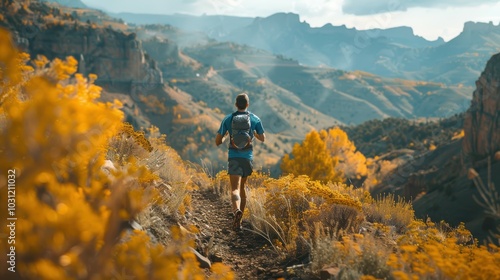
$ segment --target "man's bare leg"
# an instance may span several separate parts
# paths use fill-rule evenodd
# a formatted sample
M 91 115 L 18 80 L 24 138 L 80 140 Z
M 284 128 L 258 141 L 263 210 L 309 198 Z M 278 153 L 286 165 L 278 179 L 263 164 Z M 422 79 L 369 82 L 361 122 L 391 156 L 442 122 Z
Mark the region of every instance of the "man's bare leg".
M 242 179 L 240 175 L 230 175 L 231 192 L 231 196 L 232 208 L 233 212 L 240 208 L 241 199 L 240 194 L 240 185 L 241 179 Z
M 244 214 L 244 212 L 246 205 L 246 197 L 247 199 L 245 185 L 248 177 L 242 177 L 241 179 L 240 186 L 239 191 L 240 189 L 240 195 L 241 201 L 240 205 L 240 209 Z

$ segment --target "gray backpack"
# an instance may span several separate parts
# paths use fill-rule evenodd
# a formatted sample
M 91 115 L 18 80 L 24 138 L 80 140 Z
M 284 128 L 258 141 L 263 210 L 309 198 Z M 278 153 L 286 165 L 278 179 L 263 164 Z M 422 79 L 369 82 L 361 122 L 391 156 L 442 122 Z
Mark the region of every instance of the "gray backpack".
M 252 140 L 251 125 L 250 114 L 248 111 L 243 114 L 236 112 L 232 114 L 231 126 L 230 147 L 231 148 L 239 150 L 252 149 Z

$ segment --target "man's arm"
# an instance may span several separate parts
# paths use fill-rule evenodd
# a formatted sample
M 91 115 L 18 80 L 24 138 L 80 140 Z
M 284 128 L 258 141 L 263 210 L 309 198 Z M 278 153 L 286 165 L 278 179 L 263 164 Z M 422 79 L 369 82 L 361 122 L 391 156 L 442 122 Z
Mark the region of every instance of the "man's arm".
M 222 144 L 223 140 L 223 136 L 221 134 L 217 133 L 215 140 L 216 147 L 217 146 L 218 146 Z
M 266 137 L 265 136 L 264 129 L 262 124 L 260 120 L 257 117 L 258 121 L 255 127 L 254 134 L 255 137 L 262 142 L 264 142 Z
M 217 133 L 215 140 L 216 147 L 217 146 L 221 145 L 226 139 L 228 134 L 228 133 L 223 137 L 220 133 Z
M 254 131 L 254 136 L 259 140 L 262 142 L 264 142 L 266 137 L 265 138 L 265 133 L 259 134 L 258 133 Z

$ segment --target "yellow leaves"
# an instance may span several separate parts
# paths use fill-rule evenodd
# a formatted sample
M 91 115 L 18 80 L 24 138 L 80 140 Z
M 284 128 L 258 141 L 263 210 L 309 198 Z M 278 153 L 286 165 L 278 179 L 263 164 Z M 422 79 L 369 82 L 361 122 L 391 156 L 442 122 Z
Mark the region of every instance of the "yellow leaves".
M 1 29 L 0 30 L 0 60 L 4 63 L 11 60 L 16 57 L 18 53 L 13 44 L 10 33 L 5 29 L 3 28 Z
M 421 221 L 416 221 L 409 226 L 409 231 L 398 242 L 400 252 L 391 254 L 388 261 L 388 265 L 395 269 L 393 275 L 398 278 L 405 279 L 410 279 L 414 278 L 419 279 L 431 277 L 437 275 L 445 279 L 476 279 L 479 277 L 482 279 L 492 279 L 496 277 L 494 275 L 500 266 L 500 256 L 497 250 L 490 250 L 486 247 L 473 244 L 466 245 L 459 240 L 468 241 L 462 238 L 463 235 L 470 235 L 470 231 L 466 230 L 463 224 L 459 225 L 456 229 L 452 229 L 448 234 L 443 234 L 437 229 L 435 224 L 429 221 L 425 224 Z
M 379 197 L 374 201 L 368 201 L 363 207 L 367 220 L 375 222 L 377 226 L 380 223 L 395 226 L 398 231 L 402 231 L 406 229 L 408 225 L 412 225 L 414 222 L 414 212 L 411 203 L 405 201 L 400 197 L 396 197 L 392 194 Z
M 319 132 L 312 130 L 301 144 L 295 144 L 290 155 L 285 155 L 282 161 L 281 168 L 284 173 L 291 173 L 297 175 L 309 175 L 312 179 L 324 182 L 331 181 L 344 181 L 344 175 L 350 178 L 359 178 L 367 175 L 367 169 L 366 158 L 359 152 L 351 141 L 349 141 L 347 134 L 339 128 L 334 128 L 327 131 L 323 130 Z
M 115 132 L 123 116 L 119 110 L 112 110 L 92 101 L 98 96 L 88 97 L 92 87 L 87 84 L 83 84 L 80 78 L 80 85 L 64 87 L 60 85 L 55 85 L 41 76 L 35 76 L 28 81 L 25 88 L 25 92 L 30 97 L 26 101 L 10 106 L 6 104 L 4 108 L 9 120 L 5 134 L 22 139 L 27 139 L 27 141 L 16 141 L 12 142 L 11 150 L 18 154 L 31 153 L 34 160 L 45 162 L 59 162 L 53 160 L 71 151 L 65 163 L 57 165 L 62 176 L 67 176 L 67 164 L 74 162 L 86 162 L 105 146 L 108 137 Z M 67 93 L 66 89 L 72 89 L 71 95 Z M 21 158 L 12 154 L 12 158 Z M 76 165 L 76 169 L 80 169 L 81 165 Z
M 230 269 L 230 268 L 226 266 L 221 263 L 214 263 L 211 268 L 213 275 L 208 279 L 213 280 L 232 280 L 235 278 L 234 274 Z
M 415 253 L 417 251 L 418 247 L 414 245 L 404 245 L 400 247 L 401 250 L 407 253 Z
M 38 261 L 31 267 L 29 267 L 27 272 L 39 276 L 39 279 L 64 279 L 65 277 L 64 271 L 56 264 L 47 259 L 43 259 L 39 261 Z
M 296 143 L 293 148 L 291 155 L 286 154 L 283 159 L 280 168 L 286 174 L 307 175 L 312 179 L 324 182 L 333 181 L 343 181 L 336 172 L 334 159 L 329 156 L 325 142 L 321 140 L 320 134 L 314 130 L 307 134 L 305 140 L 300 144 Z
M 56 80 L 62 81 L 67 79 L 77 71 L 77 64 L 78 64 L 77 60 L 72 57 L 67 57 L 65 61 L 56 58 L 52 63 L 51 73 L 58 79 Z
M 460 139 L 464 137 L 465 135 L 465 133 L 463 129 L 461 130 L 459 131 L 461 132 L 458 132 L 454 133 L 454 134 L 451 140 L 453 141 L 454 140 Z
M 346 228 L 353 225 L 361 208 L 361 203 L 355 199 L 318 182 L 311 180 L 307 175 L 297 176 L 289 175 L 278 179 L 268 179 L 258 184 L 261 188 L 253 189 L 251 192 L 252 200 L 257 198 L 260 202 L 250 204 L 249 208 L 252 218 L 256 213 L 262 215 L 255 226 L 264 232 L 275 231 L 277 245 L 288 253 L 293 254 L 297 248 L 297 239 L 305 230 L 316 222 L 320 222 L 330 223 L 329 226 L 341 228 Z M 346 217 L 338 224 L 331 223 L 337 223 L 339 216 Z M 223 177 L 219 173 L 218 178 Z
M 38 69 L 39 71 L 45 69 L 48 63 L 49 65 L 49 60 L 44 56 L 42 55 L 40 55 L 33 61 L 34 63 L 37 71 Z
M 367 174 L 366 157 L 358 151 L 357 152 L 354 143 L 349 140 L 347 135 L 344 131 L 337 127 L 326 131 L 322 130 L 320 133 L 322 140 L 325 141 L 328 150 L 331 156 L 339 161 L 335 169 L 350 178 L 354 178 L 358 176 L 364 176 Z
M 89 74 L 89 83 L 91 83 L 91 84 L 95 82 L 97 80 L 98 76 L 95 74 Z
M 33 71 L 32 67 L 25 64 L 29 59 L 29 55 L 18 51 L 14 46 L 14 43 L 10 34 L 6 29 L 0 27 L 0 107 L 3 103 L 18 102 L 17 98 L 21 96 L 20 87 L 24 81 L 27 74 Z
M 23 64 L 28 56 L 17 53 L 6 30 L 0 29 L 0 148 L 0 169 L 5 170 L 16 167 L 17 172 L 16 191 L 18 223 L 16 229 L 16 254 L 21 278 L 34 279 L 120 279 L 132 276 L 138 279 L 177 279 L 179 275 L 195 275 L 198 279 L 205 278 L 194 257 L 186 248 L 193 245 L 191 240 L 178 240 L 166 247 L 151 244 L 147 235 L 142 232 L 132 232 L 125 241 L 120 236 L 122 223 L 133 217 L 153 200 L 159 200 L 158 190 L 153 186 L 158 182 L 164 180 L 163 165 L 175 162 L 176 179 L 186 172 L 178 155 L 172 150 L 160 145 L 161 139 L 156 140 L 157 150 L 154 158 L 149 158 L 152 147 L 143 134 L 135 132 L 130 125 L 127 137 L 144 152 L 134 160 L 128 160 L 107 176 L 101 169 L 110 140 L 122 129 L 123 113 L 117 109 L 121 106 L 119 101 L 106 104 L 99 102 L 100 88 L 93 84 L 97 76 L 91 75 L 88 79 L 79 74 L 74 75 L 78 63 L 72 58 L 50 62 L 44 57 L 39 57 L 34 63 L 36 70 L 34 74 L 26 75 L 31 69 Z M 6 251 L 7 243 L 0 243 L 0 251 Z M 0 211 L 0 219 L 6 220 L 6 211 Z M 221 265 L 218 269 L 227 273 L 228 269 Z M 183 260 L 178 253 L 187 254 Z M 124 241 L 116 246 L 117 239 Z M 180 184 L 182 190 L 186 180 Z M 189 205 L 189 198 L 183 202 Z M 5 272 L 0 272 L 1 279 Z
M 59 215 L 63 215 L 67 214 L 69 209 L 67 205 L 63 203 L 59 203 L 56 208 Z

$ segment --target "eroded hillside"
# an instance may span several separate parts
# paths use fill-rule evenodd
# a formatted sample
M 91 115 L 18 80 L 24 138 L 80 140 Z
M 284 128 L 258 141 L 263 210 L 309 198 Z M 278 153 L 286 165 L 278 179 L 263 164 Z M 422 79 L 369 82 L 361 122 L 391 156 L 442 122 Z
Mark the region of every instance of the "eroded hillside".
M 42 54 L 50 58 L 72 56 L 80 61 L 79 72 L 84 74 L 95 73 L 98 77 L 96 83 L 104 88 L 103 100 L 119 97 L 125 102 L 124 110 L 128 121 L 138 128 L 154 125 L 167 135 L 167 142 L 180 152 L 183 157 L 197 163 L 214 164 L 225 161 L 225 149 L 215 149 L 212 142 L 220 121 L 226 115 L 233 111 L 234 96 L 244 90 L 251 95 L 251 111 L 261 116 L 270 140 L 257 146 L 257 166 L 265 168 L 276 164 L 283 154 L 311 130 L 345 124 L 358 124 L 367 120 L 391 117 L 417 118 L 424 117 L 445 117 L 463 111 L 472 91 L 468 87 L 454 86 L 450 87 L 443 84 L 384 78 L 363 72 L 349 72 L 327 68 L 306 67 L 293 60 L 261 50 L 232 43 L 218 43 L 198 33 L 184 32 L 172 27 L 155 25 L 151 26 L 131 27 L 100 12 L 89 9 L 75 9 L 37 3 L 20 2 L 6 10 L 1 10 L 4 16 L 1 24 L 18 33 L 18 43 L 33 56 Z

